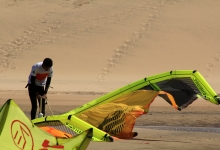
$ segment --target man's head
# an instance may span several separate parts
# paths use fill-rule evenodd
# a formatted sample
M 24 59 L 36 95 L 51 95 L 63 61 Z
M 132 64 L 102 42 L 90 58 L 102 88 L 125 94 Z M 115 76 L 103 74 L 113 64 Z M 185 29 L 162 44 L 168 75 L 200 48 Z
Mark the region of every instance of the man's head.
M 44 70 L 48 71 L 53 65 L 53 63 L 52 59 L 48 58 L 45 58 L 43 61 L 43 62 L 42 66 Z

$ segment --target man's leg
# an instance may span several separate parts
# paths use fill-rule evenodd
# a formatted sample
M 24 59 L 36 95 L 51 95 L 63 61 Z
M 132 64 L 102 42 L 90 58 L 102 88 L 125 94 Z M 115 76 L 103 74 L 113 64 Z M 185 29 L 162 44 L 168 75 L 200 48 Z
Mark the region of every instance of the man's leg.
M 44 117 L 45 115 L 45 100 L 46 99 L 42 98 L 41 112 L 41 114 L 42 112 Z M 37 87 L 40 95 L 43 96 L 44 94 L 44 87 L 43 86 L 39 86 Z M 39 107 L 40 105 L 40 99 L 38 99 Z
M 36 118 L 37 104 L 36 96 L 36 92 L 31 86 L 30 84 L 28 88 L 30 100 L 32 105 L 31 112 L 31 120 L 35 119 Z
M 42 115 L 45 116 L 45 99 L 43 97 L 42 100 L 38 99 L 38 103 L 40 108 L 41 109 L 40 112 L 44 114 Z M 41 103 L 42 103 L 42 104 L 41 105 Z M 40 106 L 41 106 L 42 107 L 40 107 Z

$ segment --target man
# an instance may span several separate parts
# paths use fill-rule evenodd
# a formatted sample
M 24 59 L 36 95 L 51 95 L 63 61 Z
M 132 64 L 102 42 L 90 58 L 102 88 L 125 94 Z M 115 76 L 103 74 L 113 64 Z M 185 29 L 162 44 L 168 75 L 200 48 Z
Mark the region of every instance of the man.
M 28 79 L 28 85 L 25 87 L 28 87 L 29 95 L 31 102 L 32 106 L 31 113 L 31 120 L 36 118 L 37 106 L 37 99 L 38 101 L 39 106 L 41 106 L 41 114 L 42 112 L 44 117 L 45 115 L 45 105 L 46 103 L 45 98 L 47 98 L 47 96 L 46 95 L 50 86 L 52 75 L 53 77 L 53 68 L 52 70 L 53 63 L 52 59 L 48 58 L 46 58 L 42 61 L 44 62 L 39 62 L 33 65 Z M 42 104 L 40 104 L 40 99 L 42 99 Z

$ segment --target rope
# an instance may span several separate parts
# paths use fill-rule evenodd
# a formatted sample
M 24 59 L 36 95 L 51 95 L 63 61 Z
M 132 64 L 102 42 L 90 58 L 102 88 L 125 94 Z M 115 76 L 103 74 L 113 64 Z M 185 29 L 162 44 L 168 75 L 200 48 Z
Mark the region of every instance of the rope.
M 49 108 L 52 114 L 52 116 L 54 116 L 53 112 L 49 104 L 49 102 L 47 98 L 44 99 L 48 102 L 47 103 Z

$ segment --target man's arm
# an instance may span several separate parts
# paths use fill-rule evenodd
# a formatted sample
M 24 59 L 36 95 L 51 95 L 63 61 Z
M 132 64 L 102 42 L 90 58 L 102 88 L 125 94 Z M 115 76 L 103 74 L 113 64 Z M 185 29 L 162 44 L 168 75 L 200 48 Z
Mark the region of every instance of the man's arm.
M 48 77 L 46 83 L 45 89 L 45 93 L 46 95 L 50 86 L 51 81 L 51 77 Z

